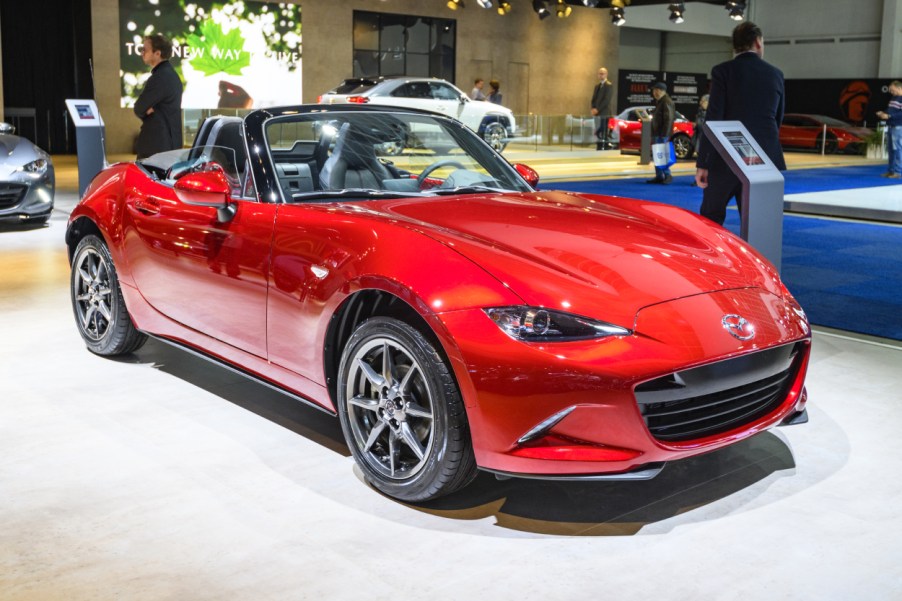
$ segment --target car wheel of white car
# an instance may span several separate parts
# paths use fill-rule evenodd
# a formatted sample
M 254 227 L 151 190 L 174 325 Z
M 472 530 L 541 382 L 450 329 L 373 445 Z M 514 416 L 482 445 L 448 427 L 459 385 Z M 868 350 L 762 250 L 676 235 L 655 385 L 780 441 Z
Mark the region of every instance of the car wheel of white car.
M 114 265 L 106 244 L 98 236 L 88 235 L 77 246 L 71 266 L 71 300 L 78 329 L 89 350 L 99 355 L 110 356 L 133 352 L 146 342 L 146 335 L 138 331 L 133 324 L 125 306 Z
M 376 317 L 363 322 L 352 335 L 345 347 L 339 369 L 338 392 L 338 411 L 345 438 L 355 459 L 367 480 L 376 488 L 387 495 L 406 501 L 421 501 L 445 495 L 466 485 L 475 475 L 476 468 L 464 405 L 456 382 L 445 360 L 419 331 L 402 321 L 384 317 Z
M 484 131 L 483 136 L 484 140 L 494 149 L 498 152 L 501 152 L 507 146 L 507 133 L 505 128 L 502 124 L 495 122 L 487 125 Z

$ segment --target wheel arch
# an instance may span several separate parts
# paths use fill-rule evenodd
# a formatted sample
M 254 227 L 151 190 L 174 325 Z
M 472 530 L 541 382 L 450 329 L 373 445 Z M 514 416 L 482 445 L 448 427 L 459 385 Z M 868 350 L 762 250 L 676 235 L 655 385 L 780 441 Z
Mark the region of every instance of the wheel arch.
M 337 382 L 342 350 L 350 337 L 360 324 L 373 317 L 391 317 L 408 324 L 429 340 L 448 363 L 449 371 L 456 379 L 455 371 L 449 360 L 448 354 L 441 338 L 426 318 L 406 300 L 392 291 L 375 288 L 366 288 L 354 292 L 346 298 L 331 316 L 323 341 L 323 366 L 327 389 L 333 403 L 337 408 Z
M 84 215 L 77 218 L 70 223 L 67 228 L 65 239 L 67 246 L 68 261 L 71 264 L 74 257 L 74 253 L 76 248 L 83 238 L 89 235 L 96 235 L 109 246 L 109 242 L 103 232 L 94 220 Z

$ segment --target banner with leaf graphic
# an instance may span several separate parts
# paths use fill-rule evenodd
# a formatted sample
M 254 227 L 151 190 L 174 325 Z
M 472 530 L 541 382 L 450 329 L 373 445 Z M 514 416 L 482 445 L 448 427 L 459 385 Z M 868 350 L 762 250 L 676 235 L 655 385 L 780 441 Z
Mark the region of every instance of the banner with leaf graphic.
M 120 58 L 121 106 L 132 107 L 150 73 L 141 58 L 141 46 L 145 36 L 160 32 L 174 42 L 173 56 L 170 60 L 185 84 L 182 109 L 249 108 L 302 103 L 302 44 L 301 7 L 295 4 L 246 0 L 230 2 L 207 0 L 119 0 L 121 49 Z

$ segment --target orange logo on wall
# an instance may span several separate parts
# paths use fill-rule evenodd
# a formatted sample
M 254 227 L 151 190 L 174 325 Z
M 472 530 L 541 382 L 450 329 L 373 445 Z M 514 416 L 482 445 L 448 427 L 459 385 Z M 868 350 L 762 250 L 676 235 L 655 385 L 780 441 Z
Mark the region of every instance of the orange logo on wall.
M 863 81 L 856 81 L 848 83 L 840 94 L 839 103 L 845 120 L 860 124 L 864 122 L 867 112 L 871 91 L 869 85 Z

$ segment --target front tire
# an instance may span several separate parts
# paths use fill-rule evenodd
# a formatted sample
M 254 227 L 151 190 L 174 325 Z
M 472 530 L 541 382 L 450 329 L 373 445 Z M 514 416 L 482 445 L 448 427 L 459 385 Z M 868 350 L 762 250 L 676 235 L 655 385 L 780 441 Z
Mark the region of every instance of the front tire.
M 95 235 L 88 235 L 80 241 L 75 251 L 71 267 L 70 288 L 72 305 L 77 327 L 89 350 L 97 355 L 112 356 L 133 352 L 142 346 L 146 340 L 146 336 L 135 328 L 125 306 L 113 261 L 105 242 Z
M 465 410 L 458 387 L 445 359 L 423 335 L 405 322 L 385 317 L 376 317 L 363 322 L 354 332 L 343 351 L 338 380 L 338 411 L 344 436 L 353 455 L 368 482 L 385 494 L 404 501 L 424 501 L 448 494 L 466 485 L 475 475 L 476 469 Z
M 495 150 L 500 153 L 504 150 L 507 144 L 507 132 L 504 126 L 501 123 L 496 122 L 486 125 L 483 135 L 483 139 Z

